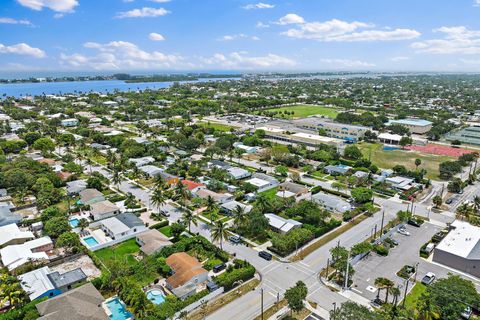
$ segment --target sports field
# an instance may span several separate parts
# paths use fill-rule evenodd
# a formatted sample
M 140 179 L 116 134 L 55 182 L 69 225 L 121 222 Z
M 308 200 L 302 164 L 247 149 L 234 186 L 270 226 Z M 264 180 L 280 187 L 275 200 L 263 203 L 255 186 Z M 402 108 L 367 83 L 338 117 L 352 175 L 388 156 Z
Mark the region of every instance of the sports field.
M 275 111 L 280 112 L 274 117 L 281 118 L 289 119 L 296 118 L 301 118 L 310 116 L 314 115 L 318 115 L 328 117 L 334 119 L 340 111 L 334 108 L 317 105 L 296 105 L 294 106 L 276 108 L 269 109 L 265 110 L 270 112 Z M 292 112 L 293 110 L 294 114 L 292 115 L 290 114 L 286 115 L 280 113 L 285 111 Z
M 397 165 L 404 165 L 407 169 L 414 170 L 415 168 L 415 159 L 420 159 L 422 163 L 419 168 L 427 169 L 427 178 L 434 179 L 438 179 L 439 171 L 438 171 L 440 162 L 455 160 L 457 159 L 455 157 L 443 156 L 423 153 L 417 151 L 401 150 L 385 151 L 382 144 L 359 143 L 358 146 L 366 158 L 371 160 L 371 162 L 380 168 L 389 169 Z
M 208 128 L 212 128 L 218 131 L 226 132 L 230 132 L 230 131 L 233 127 L 234 129 L 238 127 L 212 122 L 208 122 L 200 121 L 196 123 L 199 127 L 200 126 Z

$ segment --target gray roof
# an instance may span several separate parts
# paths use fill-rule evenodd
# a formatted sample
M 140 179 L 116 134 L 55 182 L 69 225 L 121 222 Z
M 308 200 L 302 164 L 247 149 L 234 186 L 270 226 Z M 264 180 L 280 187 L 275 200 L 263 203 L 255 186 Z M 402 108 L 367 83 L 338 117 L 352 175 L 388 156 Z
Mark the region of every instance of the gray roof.
M 0 205 L 0 226 L 2 226 L 14 223 L 18 223 L 22 220 L 22 216 L 21 215 L 12 213 L 10 209 L 10 206 L 6 206 Z
M 142 220 L 135 215 L 131 213 L 123 213 L 118 215 L 115 217 L 128 227 L 131 228 L 137 227 L 140 226 L 144 226 L 144 224 Z
M 267 181 L 271 183 L 278 183 L 278 180 L 275 178 L 266 174 L 260 173 L 254 173 L 253 176 L 254 178 L 261 179 Z
M 315 201 L 326 207 L 332 208 L 337 211 L 341 213 L 343 213 L 352 209 L 350 204 L 341 198 L 336 196 L 320 192 L 318 193 L 313 195 L 312 198 Z
M 232 166 L 227 163 L 219 160 L 217 160 L 213 159 L 209 161 L 210 164 L 214 166 L 216 166 L 220 168 L 227 169 L 231 167 Z
M 107 320 L 109 319 L 102 306 L 104 299 L 98 290 L 90 282 L 82 286 L 55 297 L 49 299 L 36 305 L 36 307 L 41 316 L 37 320 L 63 320 L 67 319 L 72 320 L 83 320 L 87 319 L 92 320 Z
M 67 286 L 87 279 L 87 277 L 81 268 L 79 268 L 60 274 L 59 272 L 55 272 L 48 274 L 48 277 L 52 283 L 56 288 L 59 288 Z

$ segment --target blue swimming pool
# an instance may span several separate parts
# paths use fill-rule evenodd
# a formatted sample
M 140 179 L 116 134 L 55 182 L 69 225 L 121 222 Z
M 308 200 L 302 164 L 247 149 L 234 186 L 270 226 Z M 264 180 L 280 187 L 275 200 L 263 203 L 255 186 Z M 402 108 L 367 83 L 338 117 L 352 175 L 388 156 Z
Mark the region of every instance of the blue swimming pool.
M 384 146 L 383 149 L 385 151 L 391 151 L 400 150 L 400 148 L 392 146 Z
M 157 305 L 158 305 L 164 302 L 165 300 L 165 296 L 161 290 L 153 289 L 148 291 L 147 292 L 147 298 L 153 303 Z
M 92 236 L 84 238 L 83 239 L 88 246 L 91 247 L 95 246 L 99 244 L 97 240 Z
M 126 310 L 124 304 L 120 301 L 118 297 L 116 297 L 105 303 L 112 314 L 108 317 L 112 320 L 126 320 L 132 318 L 132 314 Z
M 74 228 L 78 227 L 79 221 L 79 219 L 77 218 L 72 218 L 74 219 L 70 219 L 69 222 L 72 228 Z

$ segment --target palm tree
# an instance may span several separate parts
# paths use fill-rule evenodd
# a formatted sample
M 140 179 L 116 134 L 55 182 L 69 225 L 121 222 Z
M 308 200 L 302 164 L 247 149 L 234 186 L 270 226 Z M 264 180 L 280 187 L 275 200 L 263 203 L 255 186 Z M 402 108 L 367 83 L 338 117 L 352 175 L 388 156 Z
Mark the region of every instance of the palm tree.
M 188 210 L 185 210 L 182 216 L 182 220 L 187 224 L 188 224 L 189 233 L 191 233 L 191 226 L 192 222 L 196 227 L 198 224 L 198 218 L 193 212 L 193 211 L 186 209 Z
M 418 304 L 419 318 L 419 319 L 424 320 L 431 320 L 440 319 L 440 315 L 436 308 L 436 306 L 432 303 L 432 299 L 429 298 L 427 293 L 427 296 L 421 299 L 420 300 Z
M 163 191 L 161 188 L 157 188 L 155 189 L 154 189 L 152 194 L 151 197 L 151 203 L 155 206 L 156 206 L 158 211 L 160 211 L 160 207 L 166 202 L 166 197 L 165 199 Z
M 181 206 L 183 209 L 185 206 L 186 200 L 189 196 L 189 193 L 184 184 L 180 181 L 176 184 L 176 185 L 174 189 L 175 194 L 178 199 Z
M 243 225 L 246 221 L 246 212 L 245 207 L 238 205 L 237 205 L 232 212 L 232 215 L 234 220 L 234 224 L 237 228 Z
M 211 230 L 212 237 L 212 241 L 219 241 L 220 243 L 220 247 L 223 251 L 223 240 L 228 237 L 228 233 L 226 228 L 226 224 L 221 221 L 217 221 L 213 226 Z
M 218 205 L 215 201 L 212 196 L 208 195 L 206 199 L 206 210 L 210 212 L 211 212 L 215 211 L 218 207 Z
M 473 200 L 474 204 L 474 206 L 477 212 L 480 210 L 480 196 L 475 196 Z
M 160 188 L 164 189 L 165 187 L 165 181 L 161 175 L 156 175 L 154 179 L 154 188 L 156 189 Z
M 257 205 L 262 213 L 265 213 L 271 206 L 270 199 L 263 194 L 260 194 L 257 199 L 256 202 Z
M 381 290 L 386 289 L 386 297 L 385 302 L 387 302 L 388 298 L 388 289 L 394 285 L 393 281 L 392 281 L 387 278 L 381 277 L 379 277 L 375 279 L 374 285 L 378 288 L 377 295 L 377 300 L 379 299 L 380 293 Z
M 389 290 L 393 297 L 393 304 L 394 308 L 396 307 L 398 302 L 398 298 L 400 297 L 401 293 L 400 289 L 397 287 L 391 287 Z
M 89 226 L 89 223 L 87 219 L 83 218 L 81 218 L 78 223 L 78 226 L 81 230 L 82 231 L 87 227 Z
M 118 190 L 120 184 L 123 180 L 123 177 L 121 175 L 120 170 L 117 169 L 119 168 L 114 168 L 114 169 L 111 180 L 117 188 Z
M 458 207 L 456 211 L 457 215 L 459 215 L 462 217 L 462 221 L 464 217 L 468 220 L 468 219 L 471 213 L 471 208 L 468 204 L 464 203 Z

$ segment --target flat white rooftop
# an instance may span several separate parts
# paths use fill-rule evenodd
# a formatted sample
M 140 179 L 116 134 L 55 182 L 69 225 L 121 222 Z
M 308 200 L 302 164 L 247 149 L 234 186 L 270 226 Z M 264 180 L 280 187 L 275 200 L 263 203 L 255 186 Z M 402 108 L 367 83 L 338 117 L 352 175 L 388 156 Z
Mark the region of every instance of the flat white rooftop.
M 472 225 L 470 223 L 458 220 L 456 220 L 450 225 L 456 229 L 450 231 L 446 237 L 437 245 L 436 250 L 439 250 L 450 253 L 454 255 L 466 258 L 470 255 L 477 244 L 480 240 L 480 228 Z

